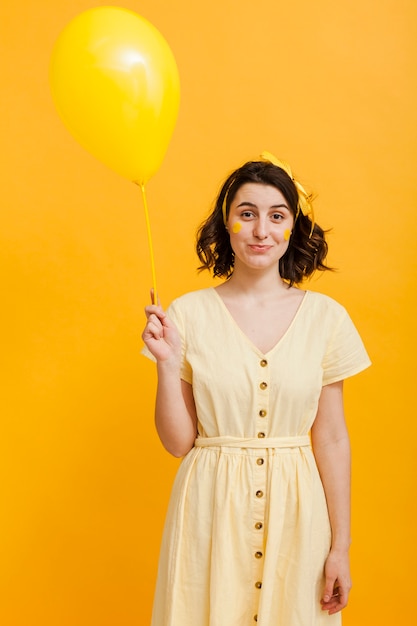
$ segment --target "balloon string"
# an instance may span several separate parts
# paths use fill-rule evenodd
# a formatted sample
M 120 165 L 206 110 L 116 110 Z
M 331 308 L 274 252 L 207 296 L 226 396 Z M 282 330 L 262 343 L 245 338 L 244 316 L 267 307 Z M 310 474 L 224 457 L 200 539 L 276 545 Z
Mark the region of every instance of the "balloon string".
M 152 239 L 148 207 L 145 189 L 145 184 L 140 184 L 142 195 L 145 214 L 146 225 L 148 240 L 150 254 L 151 266 L 153 288 L 153 292 L 152 303 L 157 305 L 157 295 L 156 276 L 154 256 Z

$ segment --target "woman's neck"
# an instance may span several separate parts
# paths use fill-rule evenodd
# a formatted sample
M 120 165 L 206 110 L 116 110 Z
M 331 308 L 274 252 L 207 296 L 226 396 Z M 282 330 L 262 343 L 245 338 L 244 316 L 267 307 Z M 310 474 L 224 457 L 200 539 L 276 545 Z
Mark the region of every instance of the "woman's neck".
M 289 290 L 287 283 L 282 280 L 277 270 L 268 272 L 250 271 L 241 272 L 236 267 L 231 277 L 222 285 L 220 290 L 229 295 L 234 295 L 249 296 L 258 299 L 264 297 L 270 297 L 272 293 L 277 297 L 281 291 L 283 294 Z

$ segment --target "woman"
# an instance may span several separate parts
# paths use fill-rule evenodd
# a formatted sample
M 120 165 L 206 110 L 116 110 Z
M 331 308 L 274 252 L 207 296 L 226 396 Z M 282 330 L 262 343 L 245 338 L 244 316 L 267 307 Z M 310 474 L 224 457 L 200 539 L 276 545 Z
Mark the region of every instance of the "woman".
M 233 173 L 223 185 L 213 211 L 198 233 L 197 251 L 202 267 L 227 280 L 217 287 L 192 292 L 173 301 L 167 315 L 158 304 L 146 307 L 147 322 L 143 335 L 147 354 L 157 362 L 156 426 L 163 444 L 170 453 L 183 458 L 174 485 L 164 531 L 152 626 L 333 626 L 340 623 L 340 611 L 346 606 L 351 585 L 349 570 L 350 449 L 343 408 L 343 380 L 370 365 L 365 349 L 345 309 L 329 297 L 295 287 L 316 270 L 325 270 L 327 247 L 323 231 L 313 220 L 311 201 L 286 164 L 265 153 L 259 160 L 247 163 Z

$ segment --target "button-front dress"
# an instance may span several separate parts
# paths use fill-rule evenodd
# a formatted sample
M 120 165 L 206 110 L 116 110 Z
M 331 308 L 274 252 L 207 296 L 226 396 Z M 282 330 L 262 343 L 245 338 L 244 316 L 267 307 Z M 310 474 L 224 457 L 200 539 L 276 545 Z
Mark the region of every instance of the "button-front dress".
M 331 532 L 324 491 L 311 447 L 309 433 L 315 418 L 322 386 L 344 379 L 368 367 L 370 362 L 361 340 L 346 310 L 330 297 L 306 290 L 297 312 L 285 334 L 269 352 L 263 354 L 240 329 L 215 289 L 211 288 L 188 293 L 173 302 L 168 311 L 182 338 L 182 379 L 192 384 L 198 419 L 198 435 L 195 445 L 182 461 L 174 483 L 163 536 L 151 626 L 336 626 L 340 624 L 340 612 L 330 617 L 320 606 L 324 582 L 324 564 L 330 548 Z

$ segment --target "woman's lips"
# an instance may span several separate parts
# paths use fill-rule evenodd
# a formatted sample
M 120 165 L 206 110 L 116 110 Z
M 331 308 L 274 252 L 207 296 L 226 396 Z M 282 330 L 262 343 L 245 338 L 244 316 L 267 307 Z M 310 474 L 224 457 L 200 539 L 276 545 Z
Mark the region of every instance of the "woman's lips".
M 251 244 L 253 245 L 249 245 L 249 248 L 254 251 L 259 252 L 264 252 L 269 250 L 272 246 L 268 245 L 267 245 Z

